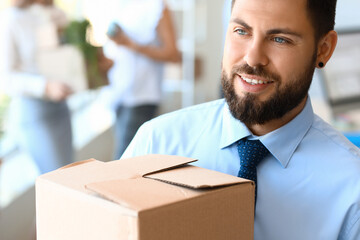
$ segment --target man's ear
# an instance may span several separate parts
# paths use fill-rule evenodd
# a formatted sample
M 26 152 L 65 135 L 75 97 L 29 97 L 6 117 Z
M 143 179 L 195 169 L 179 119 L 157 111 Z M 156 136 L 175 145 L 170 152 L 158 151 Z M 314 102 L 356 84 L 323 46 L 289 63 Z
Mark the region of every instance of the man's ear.
M 323 67 L 323 65 L 324 67 L 331 57 L 335 49 L 337 43 L 337 39 L 338 39 L 336 31 L 332 30 L 333 31 L 329 31 L 326 35 L 321 38 L 318 44 L 317 60 L 316 62 L 318 67 L 322 68 Z

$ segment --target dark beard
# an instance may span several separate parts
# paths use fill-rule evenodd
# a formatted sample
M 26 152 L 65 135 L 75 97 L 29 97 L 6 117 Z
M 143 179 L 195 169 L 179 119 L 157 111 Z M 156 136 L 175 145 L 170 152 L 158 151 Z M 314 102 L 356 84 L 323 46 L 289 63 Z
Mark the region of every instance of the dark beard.
M 284 86 L 280 88 L 280 76 L 268 73 L 261 67 L 252 68 L 246 64 L 241 66 L 236 66 L 232 69 L 230 78 L 223 69 L 222 75 L 222 85 L 225 99 L 234 118 L 239 120 L 248 126 L 256 124 L 260 124 L 261 125 L 273 120 L 282 118 L 285 114 L 297 107 L 307 95 L 311 84 L 315 68 L 316 55 L 314 55 L 311 62 L 303 72 L 297 76 L 294 76 L 292 80 L 288 80 L 287 83 L 283 82 Z M 261 76 L 274 81 L 272 84 L 277 84 L 275 93 L 267 100 L 263 102 L 257 100 L 257 95 L 248 92 L 243 98 L 236 95 L 234 87 L 234 80 L 235 74 L 243 73 Z

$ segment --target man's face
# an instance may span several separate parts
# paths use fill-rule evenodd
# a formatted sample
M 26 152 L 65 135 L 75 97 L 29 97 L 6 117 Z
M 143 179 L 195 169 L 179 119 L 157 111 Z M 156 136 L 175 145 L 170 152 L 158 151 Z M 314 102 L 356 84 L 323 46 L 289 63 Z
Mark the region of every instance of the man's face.
M 236 0 L 233 9 L 224 47 L 222 82 L 226 99 L 233 115 L 246 124 L 263 124 L 282 117 L 306 99 L 307 92 L 310 85 L 315 66 L 316 56 L 316 49 L 314 37 L 314 31 L 306 11 L 306 0 L 295 0 L 291 1 L 285 0 Z

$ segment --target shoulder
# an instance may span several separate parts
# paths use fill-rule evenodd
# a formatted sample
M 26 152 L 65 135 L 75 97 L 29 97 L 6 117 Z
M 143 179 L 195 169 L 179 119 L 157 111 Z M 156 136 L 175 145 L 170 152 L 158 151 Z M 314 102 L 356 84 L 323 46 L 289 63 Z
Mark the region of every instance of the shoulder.
M 222 113 L 225 105 L 225 100 L 217 100 L 214 101 L 186 108 L 162 115 L 143 124 L 138 131 L 125 154 L 127 156 L 132 156 L 153 153 L 159 153 L 176 154 L 188 152 L 188 150 L 198 144 L 197 139 L 213 137 L 221 134 Z
M 178 142 L 193 142 L 193 139 L 201 136 L 210 132 L 215 133 L 215 131 L 221 131 L 221 126 L 224 106 L 226 104 L 224 100 L 217 100 L 207 103 L 201 104 L 186 108 L 162 115 L 146 123 L 140 128 L 139 132 L 145 132 L 153 141 L 160 142 L 166 141 L 170 139 L 176 140 Z
M 336 152 L 339 154 L 345 154 L 349 156 L 347 157 L 352 157 L 357 159 L 360 164 L 360 149 L 353 144 L 339 131 L 323 120 L 319 117 L 315 115 L 313 124 L 311 128 L 312 134 L 318 137 L 320 141 L 322 141 L 324 145 L 327 149 L 327 151 L 332 152 Z

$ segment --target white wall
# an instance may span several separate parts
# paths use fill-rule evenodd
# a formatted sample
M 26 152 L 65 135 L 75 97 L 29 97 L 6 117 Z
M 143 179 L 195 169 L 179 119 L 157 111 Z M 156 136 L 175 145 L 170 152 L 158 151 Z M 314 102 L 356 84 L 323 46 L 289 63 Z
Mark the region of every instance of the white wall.
M 206 25 L 206 30 L 207 34 L 205 43 L 199 43 L 196 47 L 196 54 L 202 57 L 203 61 L 203 74 L 201 78 L 197 79 L 195 90 L 195 103 L 213 100 L 219 98 L 220 88 L 221 64 L 223 48 L 223 33 L 222 12 L 224 0 L 210 0 L 207 6 Z
M 347 28 L 345 29 L 351 28 L 355 28 L 360 29 L 360 19 L 359 15 L 360 7 L 360 1 L 358 0 L 338 0 L 337 4 L 336 29 L 340 29 Z

